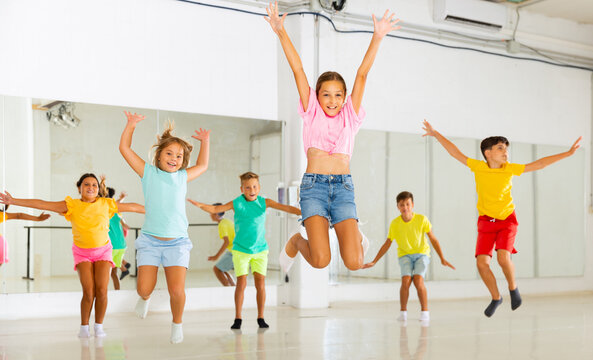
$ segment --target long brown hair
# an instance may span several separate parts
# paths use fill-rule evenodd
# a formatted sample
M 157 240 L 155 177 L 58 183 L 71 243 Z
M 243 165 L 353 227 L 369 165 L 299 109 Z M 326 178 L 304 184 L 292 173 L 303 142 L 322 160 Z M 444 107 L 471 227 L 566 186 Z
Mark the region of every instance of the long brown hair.
M 156 149 L 155 154 L 153 160 L 153 165 L 158 167 L 158 160 L 163 150 L 168 146 L 174 143 L 178 144 L 182 147 L 183 151 L 183 160 L 182 165 L 180 169 L 184 169 L 188 166 L 191 152 L 193 148 L 191 144 L 184 140 L 171 134 L 174 128 L 174 123 L 171 121 L 169 121 L 164 132 L 159 136 L 157 136 L 157 143 L 152 147 Z
M 327 81 L 336 81 L 341 82 L 344 92 L 344 96 L 346 96 L 347 89 L 346 84 L 343 78 L 339 73 L 331 71 L 327 71 L 320 75 L 317 81 L 316 86 L 316 95 L 319 96 L 319 91 L 323 83 Z

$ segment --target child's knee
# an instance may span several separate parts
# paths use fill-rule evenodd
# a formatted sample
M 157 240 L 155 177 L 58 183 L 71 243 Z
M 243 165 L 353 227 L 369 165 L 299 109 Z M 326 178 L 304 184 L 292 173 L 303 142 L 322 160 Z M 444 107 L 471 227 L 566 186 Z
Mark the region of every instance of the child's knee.
M 416 288 L 424 288 L 424 278 L 420 275 L 414 275 L 413 278 L 413 282 Z
M 312 266 L 319 269 L 324 268 L 328 266 L 331 260 L 331 254 L 321 253 L 317 252 L 319 253 L 312 253 L 311 256 L 311 266 Z
M 401 282 L 401 287 L 405 289 L 408 289 L 411 285 L 412 280 L 411 276 L 403 276 Z

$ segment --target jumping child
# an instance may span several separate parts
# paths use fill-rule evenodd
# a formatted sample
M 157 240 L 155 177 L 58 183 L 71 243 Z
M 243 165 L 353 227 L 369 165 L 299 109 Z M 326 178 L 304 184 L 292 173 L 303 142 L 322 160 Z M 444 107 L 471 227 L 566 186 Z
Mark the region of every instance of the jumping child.
M 7 220 L 20 220 L 37 221 L 35 222 L 43 221 L 49 218 L 50 215 L 42 212 L 39 216 L 33 216 L 28 214 L 22 213 L 7 213 L 8 205 L 5 205 L 0 211 L 0 224 Z M 5 263 L 9 263 L 7 243 L 2 235 L 0 233 L 0 266 Z
M 109 236 L 113 249 L 112 248 L 113 261 L 116 266 L 112 269 L 111 276 L 115 290 L 120 290 L 120 284 L 117 273 L 117 269 L 120 268 L 122 272 L 121 279 L 125 276 L 125 272 L 129 273 L 129 268 L 131 265 L 123 259 L 127 246 L 125 238 L 125 230 L 129 229 L 129 227 L 119 213 L 115 213 L 111 218 L 109 224 Z M 115 189 L 107 186 L 107 198 L 113 198 L 115 194 Z M 122 192 L 116 202 L 119 204 L 125 198 L 126 194 Z
M 158 139 L 152 164 L 147 163 L 134 152 L 131 147 L 133 133 L 137 125 L 146 116 L 125 112 L 127 123 L 121 137 L 119 149 L 124 158 L 131 167 L 141 178 L 146 210 L 146 217 L 139 236 L 135 242 L 138 268 L 137 289 L 139 297 L 135 310 L 139 318 L 145 318 L 147 314 L 150 298 L 157 281 L 158 268 L 162 264 L 164 268 L 170 300 L 172 316 L 170 343 L 179 343 L 183 341 L 182 319 L 185 302 L 185 280 L 191 250 L 193 246 L 188 236 L 188 223 L 185 206 L 187 183 L 195 179 L 207 170 L 209 155 L 209 131 L 201 129 L 191 136 L 201 142 L 200 149 L 196 164 L 188 168 L 192 146 L 186 141 L 171 134 L 174 126 L 169 125 Z

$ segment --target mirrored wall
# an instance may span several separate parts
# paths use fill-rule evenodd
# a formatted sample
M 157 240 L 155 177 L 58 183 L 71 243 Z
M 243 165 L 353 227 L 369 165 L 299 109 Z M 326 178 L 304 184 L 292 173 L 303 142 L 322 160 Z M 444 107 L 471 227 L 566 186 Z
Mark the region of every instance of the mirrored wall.
M 361 130 L 357 136 L 351 167 L 356 190 L 356 203 L 362 229 L 372 242 L 364 262 L 371 262 L 386 239 L 390 222 L 400 214 L 396 206 L 396 195 L 403 190 L 414 194 L 415 212 L 428 216 L 447 260 L 457 267 L 456 271 L 442 266 L 435 250 L 430 251 L 432 260 L 427 275 L 427 280 L 470 280 L 479 278 L 474 259 L 477 215 L 476 205 L 477 199 L 473 173 L 448 154 L 435 139 L 414 134 Z M 585 150 L 579 150 L 574 155 L 540 171 L 528 173 L 513 178 L 513 194 L 519 226 L 515 246 L 518 251 L 513 257 L 518 278 L 582 276 L 584 271 L 585 211 Z M 373 268 L 350 272 L 335 255 L 329 271 L 333 283 L 400 280 L 400 270 L 397 259 L 397 244 L 393 244 L 389 251 Z M 568 147 L 533 144 L 511 143 L 509 153 L 511 162 L 528 163 L 542 157 L 566 151 Z M 464 154 L 475 159 L 483 159 L 479 149 L 480 140 L 451 138 Z M 502 272 L 496 264 L 493 269 L 498 278 L 504 279 Z
M 132 149 L 147 162 L 152 160 L 152 146 L 156 141 L 156 135 L 162 132 L 168 121 L 174 121 L 174 134 L 190 141 L 194 146 L 189 164 L 196 163 L 200 142 L 191 138 L 194 130 L 202 128 L 211 130 L 209 167 L 206 173 L 188 184 L 188 197 L 207 203 L 228 202 L 241 194 L 239 175 L 247 171 L 254 171 L 261 176 L 261 195 L 276 200 L 278 184 L 282 182 L 282 122 L 223 117 L 175 112 L 80 103 L 75 103 L 72 111 L 79 120 L 78 124 L 61 122 L 47 116 L 48 110 L 37 110 L 53 100 L 1 97 L 6 106 L 3 114 L 5 159 L 2 163 L 2 185 L 15 197 L 60 201 L 67 196 L 79 197 L 75 184 L 81 174 L 88 172 L 107 176 L 107 185 L 116 189 L 116 197 L 122 192 L 128 193 L 125 201 L 143 203 L 141 181 L 121 156 L 118 149 L 121 133 L 126 123 L 125 110 L 142 114 L 147 117 L 137 127 L 133 137 Z M 0 291 L 10 293 L 66 291 L 80 291 L 77 273 L 73 270 L 71 225 L 62 216 L 52 213 L 49 220 L 42 222 L 12 220 L 0 225 L 7 244 L 9 261 L 0 267 L 0 275 L 3 287 Z M 207 258 L 216 254 L 223 242 L 218 237 L 217 225 L 206 213 L 188 203 L 189 235 L 193 245 L 186 287 L 220 286 L 212 270 L 215 263 Z M 136 289 L 134 240 L 143 223 L 144 215 L 124 212 L 123 217 L 131 228 L 126 238 L 127 248 L 124 258 L 131 264 L 131 274 L 121 281 L 121 289 Z M 285 238 L 285 215 L 269 209 L 266 233 L 271 255 L 279 252 L 281 240 Z M 276 257 L 270 255 L 268 284 L 280 282 L 279 268 Z M 42 211 L 12 206 L 7 211 L 38 215 Z M 157 288 L 166 288 L 164 274 L 160 273 Z M 49 112 L 59 113 L 59 104 L 53 106 Z M 224 216 L 233 220 L 232 210 Z

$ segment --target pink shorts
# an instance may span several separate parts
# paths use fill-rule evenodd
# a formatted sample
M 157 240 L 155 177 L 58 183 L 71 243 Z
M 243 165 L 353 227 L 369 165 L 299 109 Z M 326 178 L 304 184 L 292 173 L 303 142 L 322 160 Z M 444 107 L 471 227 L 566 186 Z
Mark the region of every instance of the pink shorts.
M 0 264 L 7 263 L 9 262 L 8 255 L 8 250 L 7 246 L 9 245 L 7 243 L 1 234 L 0 237 Z
M 74 260 L 74 269 L 76 272 L 76 267 L 79 263 L 84 262 L 89 262 L 93 263 L 97 261 L 107 261 L 111 263 L 111 268 L 115 267 L 112 256 L 112 243 L 107 243 L 109 244 L 96 248 L 81 248 L 73 244 L 72 249 Z

